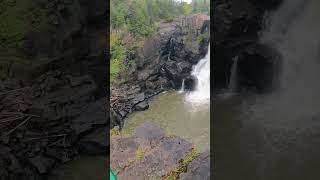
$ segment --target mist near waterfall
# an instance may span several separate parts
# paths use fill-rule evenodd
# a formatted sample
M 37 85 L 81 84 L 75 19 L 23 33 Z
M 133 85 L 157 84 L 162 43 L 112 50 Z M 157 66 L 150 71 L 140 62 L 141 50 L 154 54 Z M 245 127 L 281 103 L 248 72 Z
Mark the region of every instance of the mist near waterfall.
M 279 80 L 280 86 L 269 96 L 260 101 L 256 101 L 258 106 L 253 107 L 257 111 L 255 115 L 269 116 L 270 120 L 275 118 L 280 121 L 309 118 L 318 115 L 320 103 L 320 68 L 319 64 L 320 60 L 319 56 L 320 44 L 320 22 L 319 24 L 320 13 L 319 9 L 320 5 L 320 0 L 285 0 L 279 8 L 270 14 L 266 16 L 265 27 L 261 34 L 260 39 L 262 43 L 266 44 L 275 49 L 280 53 L 281 59 L 281 74 Z

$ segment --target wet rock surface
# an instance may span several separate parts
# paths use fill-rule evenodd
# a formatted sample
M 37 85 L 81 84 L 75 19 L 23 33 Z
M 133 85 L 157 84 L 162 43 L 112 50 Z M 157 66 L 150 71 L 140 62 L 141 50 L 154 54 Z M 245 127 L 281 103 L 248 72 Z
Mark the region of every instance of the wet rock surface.
M 209 16 L 202 14 L 197 14 L 186 17 L 181 17 L 177 18 L 171 22 L 161 22 L 159 32 L 145 41 L 143 47 L 138 50 L 132 57 L 132 59 L 137 65 L 136 69 L 133 70 L 129 76 L 130 78 L 125 82 L 121 84 L 112 86 L 111 91 L 111 127 L 116 126 L 122 127 L 124 123 L 124 119 L 130 112 L 145 110 L 148 108 L 147 101 L 150 98 L 164 91 L 172 89 L 181 89 L 183 79 L 187 79 L 187 90 L 193 90 L 195 83 L 194 78 L 189 77 L 193 67 L 200 59 L 204 57 L 209 44 L 210 20 Z M 202 40 L 199 40 L 199 36 L 203 36 Z M 198 22 L 195 24 L 192 22 Z M 144 93 L 144 99 L 142 96 Z
M 144 101 L 140 103 L 135 106 L 135 110 L 138 111 L 143 111 L 149 108 L 149 106 L 148 102 Z
M 47 158 L 39 155 L 39 156 L 34 157 L 29 159 L 30 163 L 35 167 L 40 174 L 42 174 L 48 172 L 49 169 L 52 168 L 55 162 L 56 161 L 50 158 Z
M 138 127 L 132 136 L 115 136 L 111 137 L 110 155 L 111 159 L 110 163 L 113 170 L 117 175 L 119 179 L 160 179 L 165 177 L 169 173 L 179 166 L 179 162 L 188 156 L 192 152 L 193 148 L 192 144 L 178 137 L 173 137 L 167 136 L 165 130 L 156 125 L 150 123 L 146 123 Z M 186 173 L 183 177 L 187 175 L 193 177 L 200 177 L 204 180 L 209 178 L 209 157 L 208 153 L 204 153 L 195 158 L 188 166 Z
M 195 77 L 191 75 L 187 76 L 184 80 L 184 90 L 188 90 L 191 91 L 195 90 L 196 86 L 198 82 L 198 79 Z

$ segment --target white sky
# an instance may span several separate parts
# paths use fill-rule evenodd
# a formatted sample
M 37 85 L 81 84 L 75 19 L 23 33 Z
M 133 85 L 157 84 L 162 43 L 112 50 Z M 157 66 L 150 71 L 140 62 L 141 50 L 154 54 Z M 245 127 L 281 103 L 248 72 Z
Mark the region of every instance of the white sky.
M 186 2 L 190 4 L 192 0 L 182 0 L 182 1 Z

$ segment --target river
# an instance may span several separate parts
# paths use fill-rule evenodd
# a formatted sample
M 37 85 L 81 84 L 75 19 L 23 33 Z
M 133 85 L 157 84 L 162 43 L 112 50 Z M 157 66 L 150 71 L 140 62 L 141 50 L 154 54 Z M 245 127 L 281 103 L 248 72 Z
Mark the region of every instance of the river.
M 224 96 L 226 95 L 217 95 L 213 104 L 214 134 L 213 146 L 215 177 L 220 180 L 238 179 L 239 180 L 277 180 L 288 179 L 292 180 L 307 179 L 320 179 L 320 174 L 318 168 L 320 164 L 320 155 L 318 151 L 320 147 L 320 110 L 316 111 L 319 114 L 305 114 L 294 111 L 286 111 L 286 107 L 276 110 L 270 110 L 274 108 L 269 104 L 263 102 L 268 102 L 268 97 L 264 97 L 252 95 L 239 95 Z M 281 109 L 285 111 L 280 113 Z
M 139 112 L 132 113 L 127 119 L 123 129 L 123 133 L 130 133 L 134 132 L 134 129 L 145 122 L 152 122 L 159 125 L 163 128 L 167 130 L 170 134 L 172 133 L 191 142 L 195 144 L 200 151 L 204 151 L 209 149 L 210 141 L 210 106 L 205 106 L 198 109 L 190 104 L 186 99 L 187 94 L 174 91 L 170 91 L 157 96 L 150 100 L 150 107 L 147 111 Z
M 106 180 L 107 175 L 108 171 L 108 167 L 107 163 L 109 163 L 108 159 L 107 161 L 107 156 L 94 156 L 83 155 L 79 156 L 75 159 L 67 163 L 62 165 L 51 172 L 48 178 L 48 180 Z

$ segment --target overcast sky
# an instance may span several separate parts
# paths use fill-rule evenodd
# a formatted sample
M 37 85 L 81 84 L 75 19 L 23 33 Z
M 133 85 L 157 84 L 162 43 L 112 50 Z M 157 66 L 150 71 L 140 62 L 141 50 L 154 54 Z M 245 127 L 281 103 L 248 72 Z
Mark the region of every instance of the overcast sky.
M 192 0 L 181 0 L 188 3 L 191 3 Z

